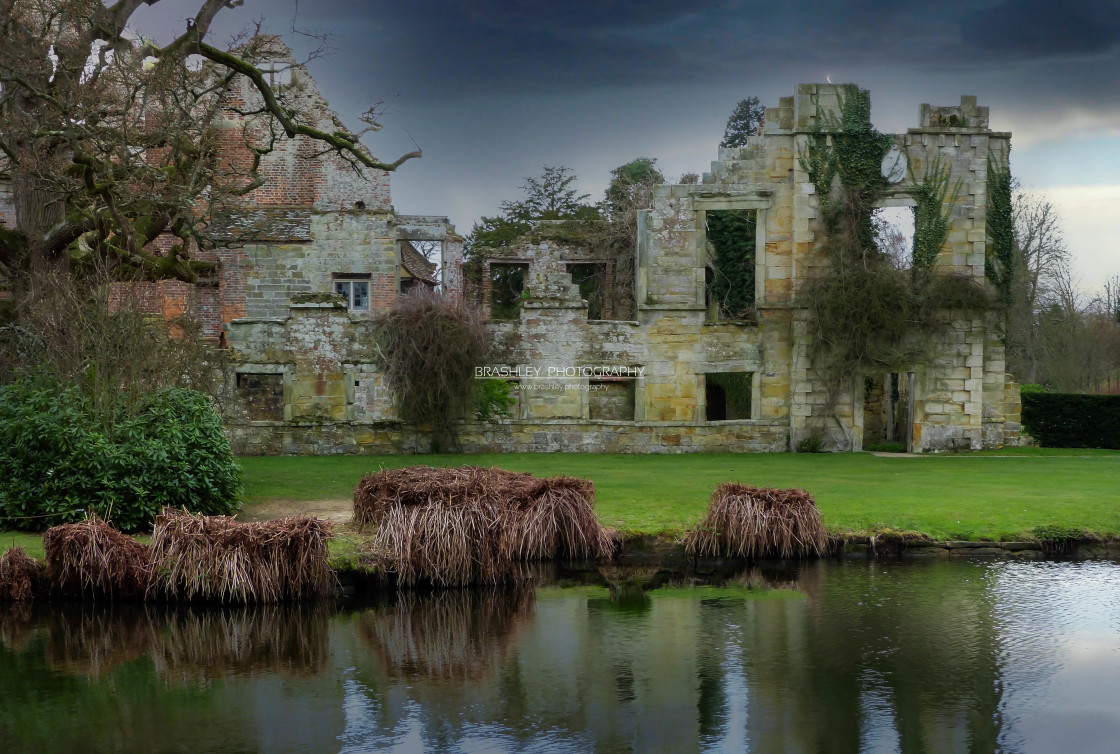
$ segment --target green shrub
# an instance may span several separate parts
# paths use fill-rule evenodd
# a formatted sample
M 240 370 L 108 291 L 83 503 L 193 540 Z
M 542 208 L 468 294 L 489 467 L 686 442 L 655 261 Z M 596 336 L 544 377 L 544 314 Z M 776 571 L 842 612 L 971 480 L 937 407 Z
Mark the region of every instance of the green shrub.
M 96 513 L 125 532 L 147 528 L 164 505 L 207 514 L 228 514 L 237 508 L 238 474 L 220 419 L 205 396 L 190 390 L 169 388 L 141 396 L 138 404 L 117 410 L 107 421 L 96 414 L 90 401 L 75 387 L 62 385 L 50 379 L 23 378 L 0 388 L 0 524 L 7 528 L 40 529 L 84 518 L 87 513 Z
M 1048 447 L 1086 447 L 1120 449 L 1120 396 L 1033 392 L 1023 392 L 1022 397 L 1022 422 L 1029 434 L 1041 445 Z
M 505 380 L 494 378 L 488 378 L 476 381 L 476 405 L 475 418 L 485 421 L 491 421 L 500 417 L 510 416 L 510 409 L 516 404 L 517 400 L 512 394 L 513 384 Z
M 814 434 L 803 439 L 799 442 L 797 450 L 800 453 L 818 453 L 822 451 L 823 441 L 821 437 Z

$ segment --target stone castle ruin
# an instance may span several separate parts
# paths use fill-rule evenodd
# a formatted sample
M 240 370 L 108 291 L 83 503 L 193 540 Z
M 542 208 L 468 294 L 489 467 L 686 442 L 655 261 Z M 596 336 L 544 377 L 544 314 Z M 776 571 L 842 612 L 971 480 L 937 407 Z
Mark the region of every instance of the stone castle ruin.
M 1005 370 L 1001 309 L 951 312 L 952 326 L 939 333 L 926 359 L 858 376 L 837 387 L 814 367 L 808 314 L 796 298 L 802 281 L 822 265 L 818 196 L 803 163 L 816 119 L 839 111 L 839 86 L 812 84 L 767 109 L 764 128 L 747 146 L 722 150 L 699 184 L 656 186 L 650 208 L 640 213 L 634 270 L 615 270 L 616 261 L 588 247 L 535 237 L 482 259 L 482 302 L 501 355 L 493 373 L 511 377 L 516 402 L 509 418 L 463 424 L 459 439 L 465 451 L 599 451 L 625 453 L 790 451 L 811 437 L 833 450 L 859 450 L 867 443 L 894 440 L 917 452 L 1016 445 L 1020 437 L 1018 389 Z M 222 406 L 236 453 L 374 453 L 429 452 L 428 433 L 402 423 L 375 364 L 375 318 L 412 285 L 440 285 L 447 296 L 463 294 L 463 241 L 445 217 L 399 215 L 390 202 L 389 172 L 367 170 L 363 179 L 335 158 L 306 159 L 312 150 L 299 136 L 264 158 L 268 182 L 227 218 L 213 219 L 212 233 L 228 233 L 228 242 L 212 255 L 221 269 L 216 279 L 194 286 L 172 281 L 149 284 L 164 312 L 192 311 L 211 340 L 226 351 L 228 398 Z M 987 108 L 964 96 L 957 107 L 921 107 L 920 125 L 898 136 L 883 206 L 914 206 L 910 177 L 938 158 L 961 188 L 932 274 L 956 273 L 986 285 L 986 205 L 991 159 L 1006 166 L 1010 135 L 989 130 Z M 753 229 L 744 246 L 747 286 L 736 294 L 748 307 L 728 313 L 713 294 L 719 276 L 713 230 L 733 214 Z M 326 124 L 338 122 L 306 71 L 297 66 L 290 70 Z M 623 271 L 634 278 L 632 312 L 602 294 Z M 439 246 L 439 272 L 415 247 L 433 243 Z M 217 124 L 234 134 L 242 124 Z

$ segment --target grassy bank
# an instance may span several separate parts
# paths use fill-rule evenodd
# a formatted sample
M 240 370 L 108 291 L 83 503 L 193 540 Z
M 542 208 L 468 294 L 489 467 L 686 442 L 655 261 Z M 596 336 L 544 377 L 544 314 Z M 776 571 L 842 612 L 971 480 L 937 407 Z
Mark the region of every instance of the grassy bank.
M 1058 525 L 1104 534 L 1120 534 L 1120 451 L 1017 449 L 1006 451 L 917 457 L 878 457 L 867 454 L 773 454 L 649 456 L 574 454 L 439 455 L 424 456 L 242 457 L 247 507 L 280 497 L 299 501 L 349 497 L 361 474 L 378 469 L 420 464 L 440 466 L 466 464 L 490 465 L 544 476 L 569 475 L 592 479 L 597 489 L 597 512 L 605 524 L 628 532 L 678 534 L 699 521 L 711 492 L 719 482 L 737 481 L 758 486 L 801 487 L 814 496 L 830 531 L 915 530 L 940 539 L 1020 539 L 1039 526 Z
M 712 490 L 721 482 L 736 481 L 757 486 L 802 487 L 815 497 L 829 531 L 860 533 L 890 529 L 923 532 L 937 539 L 1030 540 L 1034 528 L 1055 525 L 1107 536 L 1120 534 L 1120 451 L 1045 449 L 1011 449 L 991 452 L 916 457 L 878 457 L 867 454 L 774 454 L 651 456 L 576 454 L 272 457 L 241 457 L 246 509 L 278 500 L 302 501 L 350 498 L 361 475 L 373 470 L 421 464 L 440 466 L 475 464 L 529 472 L 543 476 L 576 476 L 591 479 L 597 488 L 597 513 L 605 524 L 628 533 L 679 535 L 700 520 Z M 0 551 L 13 544 L 22 546 L 34 557 L 44 556 L 40 536 L 0 531 Z M 332 544 L 332 555 L 347 560 L 356 558 L 359 542 L 348 534 Z

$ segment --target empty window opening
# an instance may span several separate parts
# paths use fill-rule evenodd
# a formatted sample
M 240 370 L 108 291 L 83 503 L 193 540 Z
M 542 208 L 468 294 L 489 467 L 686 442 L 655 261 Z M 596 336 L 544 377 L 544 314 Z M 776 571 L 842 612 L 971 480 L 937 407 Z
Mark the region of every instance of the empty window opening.
M 912 268 L 915 221 L 913 207 L 888 207 L 876 209 L 873 214 L 876 245 L 880 252 L 888 256 L 896 269 L 908 269 Z
M 740 320 L 753 318 L 755 310 L 755 250 L 757 214 L 755 210 L 709 210 L 706 214 L 706 227 L 710 274 L 706 273 L 706 299 L 713 318 L 719 320 Z
M 343 296 L 348 308 L 355 311 L 368 311 L 370 307 L 369 291 L 370 287 L 369 280 L 361 280 L 337 278 L 334 281 L 334 292 Z
M 631 381 L 619 381 L 590 381 L 588 394 L 589 402 L 589 419 L 596 420 L 634 421 L 635 413 L 635 383 Z
M 753 380 L 753 374 L 745 372 L 706 373 L 704 382 L 706 406 L 706 421 L 717 421 L 745 419 L 751 419 L 751 399 Z
M 528 264 L 491 263 L 490 268 L 491 298 L 491 318 L 496 319 L 518 319 L 523 299 L 527 296 L 526 281 L 528 273 Z
M 282 421 L 284 417 L 283 382 L 283 375 L 274 373 L 237 373 L 236 378 L 236 388 L 249 420 Z
M 607 269 L 607 263 L 580 263 L 578 264 L 569 264 L 567 268 L 573 282 L 579 286 L 580 297 L 588 302 L 588 312 L 587 316 L 589 320 L 600 320 L 605 318 L 605 312 Z
M 400 282 L 399 289 L 401 293 L 406 293 L 418 284 L 426 285 L 438 289 L 440 284 L 442 253 L 442 242 L 437 240 L 418 241 L 414 240 L 402 240 L 400 244 Z
M 258 68 L 261 72 L 263 77 L 272 89 L 276 90 L 291 83 L 292 71 L 291 73 L 292 64 L 285 60 L 279 59 L 263 60 L 258 63 Z

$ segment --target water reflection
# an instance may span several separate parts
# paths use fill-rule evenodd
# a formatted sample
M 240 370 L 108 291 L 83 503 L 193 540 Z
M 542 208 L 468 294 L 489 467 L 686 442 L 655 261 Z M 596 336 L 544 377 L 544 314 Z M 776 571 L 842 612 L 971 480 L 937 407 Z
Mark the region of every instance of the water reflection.
M 41 602 L 15 606 L 0 618 L 0 639 L 11 649 L 24 649 L 33 638 L 46 666 L 54 671 L 97 679 L 121 665 L 143 659 L 150 663 L 157 676 L 163 681 L 204 683 L 229 675 L 251 675 L 262 672 L 313 675 L 320 673 L 329 654 L 328 631 L 333 610 L 325 603 L 200 608 L 142 603 L 65 603 L 46 605 Z
M 612 567 L 560 574 L 567 586 L 394 594 L 365 605 L 333 608 L 301 606 L 198 610 L 153 606 L 0 606 L 0 730 L 17 751 L 117 750 L 124 751 L 509 751 L 586 752 L 1049 751 L 1074 743 L 1079 751 L 1110 751 L 1120 732 L 1120 716 L 1111 704 L 1120 692 L 1120 569 L 1115 563 L 993 563 L 953 561 L 927 564 L 822 562 L 798 567 L 754 567 L 698 586 L 695 573 Z
M 357 624 L 359 637 L 379 669 L 391 678 L 417 679 L 423 677 L 442 680 L 478 680 L 494 674 L 521 628 L 532 621 L 535 595 L 531 585 L 523 584 L 518 586 L 488 588 L 479 590 L 453 589 L 425 592 L 409 591 L 389 596 L 384 604 L 364 610 L 359 614 Z

